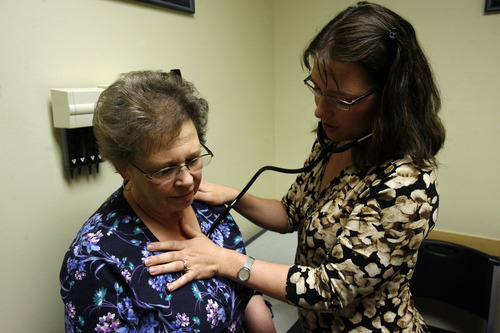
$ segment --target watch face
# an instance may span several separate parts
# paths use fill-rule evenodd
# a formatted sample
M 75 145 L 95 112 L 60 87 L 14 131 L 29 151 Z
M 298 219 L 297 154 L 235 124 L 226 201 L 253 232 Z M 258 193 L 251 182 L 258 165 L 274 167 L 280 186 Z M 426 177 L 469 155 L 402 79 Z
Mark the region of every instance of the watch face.
M 250 275 L 250 274 L 249 270 L 243 268 L 238 271 L 238 279 L 241 281 L 247 281 L 249 279 Z

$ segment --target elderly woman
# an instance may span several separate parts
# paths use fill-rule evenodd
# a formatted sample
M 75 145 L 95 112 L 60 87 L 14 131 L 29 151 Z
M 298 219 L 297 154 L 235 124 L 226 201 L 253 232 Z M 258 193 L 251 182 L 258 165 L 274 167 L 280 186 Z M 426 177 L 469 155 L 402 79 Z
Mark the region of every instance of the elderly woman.
M 428 332 L 423 319 L 413 304 L 410 283 L 417 259 L 419 246 L 436 222 L 439 202 L 436 175 L 436 155 L 443 145 L 445 132 L 439 116 L 440 96 L 429 65 L 411 24 L 399 15 L 377 4 L 361 2 L 342 11 L 322 28 L 305 49 L 302 60 L 308 72 L 304 83 L 312 93 L 314 115 L 321 121 L 318 130 L 325 140 L 316 140 L 305 165 L 314 165 L 313 161 L 319 161 L 315 167 L 300 174 L 280 201 L 245 194 L 234 207 L 240 213 L 259 226 L 278 232 L 297 232 L 298 243 L 295 264 L 291 266 L 256 260 L 237 252 L 215 246 L 203 235 L 186 224 L 184 228 L 192 240 L 152 243 L 149 248 L 156 251 L 175 250 L 149 258 L 146 263 L 153 275 L 180 270 L 183 260 L 190 261 L 190 271 L 168 285 L 168 290 L 175 290 L 191 280 L 215 275 L 246 280 L 247 285 L 277 299 L 297 306 L 302 327 L 307 332 Z M 215 184 L 203 183 L 196 197 L 213 203 L 230 202 L 239 194 L 238 190 Z
M 208 103 L 198 96 L 194 86 L 177 75 L 158 71 L 143 71 L 125 74 L 102 93 L 97 103 L 93 124 L 102 157 L 111 162 L 116 170 L 123 178 L 123 186 L 111 195 L 83 225 L 65 256 L 60 275 L 61 293 L 65 306 L 65 320 L 67 332 L 238 332 L 244 327 L 247 331 L 274 332 L 274 325 L 262 297 L 243 285 L 226 278 L 218 277 L 192 282 L 172 294 L 166 288 L 168 283 L 177 279 L 186 272 L 160 275 L 152 278 L 148 273 L 143 260 L 153 254 L 146 249 L 146 245 L 154 241 L 179 240 L 188 239 L 180 227 L 181 221 L 205 233 L 224 208 L 193 201 L 202 177 L 201 169 L 210 163 L 213 154 L 205 145 L 205 128 L 207 120 Z M 232 218 L 227 215 L 227 223 L 211 238 L 218 246 L 245 253 L 240 231 Z M 184 261 L 185 271 L 189 271 L 188 263 Z

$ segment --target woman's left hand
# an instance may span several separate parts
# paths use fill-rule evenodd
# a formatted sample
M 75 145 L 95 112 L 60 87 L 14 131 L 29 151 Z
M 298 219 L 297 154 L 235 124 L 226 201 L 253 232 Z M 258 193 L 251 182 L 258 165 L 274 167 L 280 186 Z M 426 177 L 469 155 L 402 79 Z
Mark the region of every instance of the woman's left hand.
M 150 274 L 155 275 L 180 271 L 184 270 L 185 274 L 178 279 L 167 286 L 168 290 L 172 291 L 177 289 L 196 279 L 204 279 L 212 277 L 218 273 L 218 259 L 223 257 L 221 251 L 225 251 L 225 249 L 216 245 L 202 233 L 186 223 L 182 220 L 181 225 L 183 230 L 190 239 L 182 241 L 168 241 L 156 242 L 148 244 L 147 249 L 149 252 L 169 251 L 164 253 L 156 255 L 146 258 L 144 262 L 147 267 Z

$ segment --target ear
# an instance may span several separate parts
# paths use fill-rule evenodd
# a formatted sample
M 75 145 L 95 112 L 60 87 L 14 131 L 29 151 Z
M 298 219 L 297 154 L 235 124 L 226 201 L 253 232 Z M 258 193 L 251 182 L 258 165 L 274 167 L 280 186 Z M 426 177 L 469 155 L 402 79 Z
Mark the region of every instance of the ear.
M 129 175 L 128 171 L 118 167 L 118 162 L 117 164 L 115 160 L 111 161 L 111 162 L 117 173 L 119 173 L 124 180 L 126 180 L 130 179 L 130 175 Z

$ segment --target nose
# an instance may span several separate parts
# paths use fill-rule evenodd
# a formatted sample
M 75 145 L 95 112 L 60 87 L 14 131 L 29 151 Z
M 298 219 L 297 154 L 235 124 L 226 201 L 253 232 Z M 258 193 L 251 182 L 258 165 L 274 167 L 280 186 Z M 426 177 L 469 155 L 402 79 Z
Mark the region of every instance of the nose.
M 323 98 L 315 97 L 315 101 L 316 107 L 314 114 L 317 118 L 324 118 L 327 112 L 331 112 L 332 108 L 332 107 L 324 97 Z
M 179 168 L 176 177 L 175 185 L 182 186 L 190 185 L 193 181 L 193 177 L 187 165 L 185 165 Z

